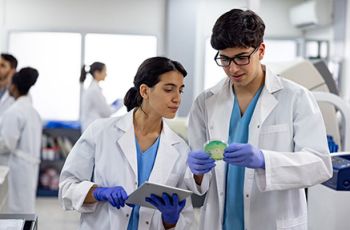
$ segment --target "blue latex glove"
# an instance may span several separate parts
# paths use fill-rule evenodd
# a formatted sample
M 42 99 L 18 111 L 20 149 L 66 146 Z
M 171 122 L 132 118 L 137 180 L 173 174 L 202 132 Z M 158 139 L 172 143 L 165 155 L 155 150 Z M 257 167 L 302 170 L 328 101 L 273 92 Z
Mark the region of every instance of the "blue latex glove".
M 123 100 L 118 98 L 119 99 L 117 99 L 110 105 L 116 110 L 117 110 L 123 106 Z
M 335 142 L 332 136 L 331 135 L 327 135 L 328 146 L 329 148 L 330 153 L 338 152 L 338 149 L 339 147 Z
M 177 194 L 173 194 L 171 198 L 170 197 L 167 193 L 163 193 L 161 198 L 153 194 L 152 193 L 150 197 L 146 197 L 145 200 L 150 203 L 158 209 L 161 213 L 163 222 L 167 224 L 176 224 L 180 216 L 181 211 L 182 211 L 185 206 L 186 202 L 186 199 L 183 200 L 179 202 Z
M 123 187 L 119 186 L 115 186 L 117 187 L 98 187 L 93 191 L 93 195 L 96 200 L 99 201 L 105 201 L 109 202 L 112 206 L 117 208 L 118 209 L 125 206 L 125 202 L 128 198 L 128 196 Z
M 202 175 L 210 171 L 211 171 L 212 168 L 215 167 L 215 160 L 210 157 L 209 156 L 208 154 L 202 151 L 191 151 L 188 155 L 187 163 L 192 173 L 196 175 Z
M 264 157 L 260 149 L 256 148 L 253 146 L 249 144 L 242 144 L 235 143 L 231 144 L 225 149 L 224 154 L 224 158 L 223 160 L 228 163 L 231 164 L 238 166 L 246 167 L 255 169 L 256 168 L 265 168 L 265 162 Z

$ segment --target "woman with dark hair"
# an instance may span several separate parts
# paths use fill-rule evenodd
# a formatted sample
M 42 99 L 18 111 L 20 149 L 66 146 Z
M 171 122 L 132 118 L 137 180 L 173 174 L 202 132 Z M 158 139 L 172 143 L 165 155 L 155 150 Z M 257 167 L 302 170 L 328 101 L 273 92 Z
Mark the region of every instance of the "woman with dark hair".
M 88 66 L 83 65 L 79 81 L 82 85 L 85 80 L 88 73 L 92 76 L 93 80 L 92 80 L 90 85 L 86 91 L 83 91 L 81 101 L 81 110 L 80 119 L 82 131 L 83 131 L 95 120 L 99 118 L 106 118 L 110 116 L 115 112 L 122 106 L 122 102 L 118 99 L 111 104 L 113 105 L 108 105 L 107 101 L 102 92 L 99 82 L 105 80 L 107 73 L 106 64 L 99 62 L 95 62 Z
M 152 196 L 145 199 L 157 208 L 155 209 L 125 205 L 129 194 L 146 181 L 164 184 L 177 187 L 184 187 L 183 180 L 186 168 L 186 161 L 188 150 L 187 144 L 168 127 L 162 118 L 174 118 L 181 101 L 181 96 L 184 86 L 184 78 L 187 74 L 181 64 L 164 57 L 153 57 L 144 61 L 139 68 L 134 79 L 134 85 L 126 94 L 124 101 L 128 113 L 124 116 L 100 120 L 91 124 L 78 141 L 69 155 L 61 172 L 59 197 L 65 210 L 76 210 L 82 213 L 81 218 L 81 229 L 110 229 L 114 228 L 131 230 L 138 229 L 189 229 L 193 218 L 192 208 L 190 199 L 180 201 L 176 194 L 165 194 L 161 197 Z
M 28 95 L 30 88 L 35 84 L 38 77 L 38 70 L 28 67 L 22 69 L 13 76 L 9 91 L 11 96 L 15 98 L 15 103 L 10 106 L 3 115 L 0 127 L 0 155 L 7 157 L 7 164 L 9 167 L 7 212 L 14 213 L 35 213 L 35 203 L 36 191 L 40 158 L 40 154 L 42 127 L 42 123 L 38 112 L 33 108 L 31 99 Z

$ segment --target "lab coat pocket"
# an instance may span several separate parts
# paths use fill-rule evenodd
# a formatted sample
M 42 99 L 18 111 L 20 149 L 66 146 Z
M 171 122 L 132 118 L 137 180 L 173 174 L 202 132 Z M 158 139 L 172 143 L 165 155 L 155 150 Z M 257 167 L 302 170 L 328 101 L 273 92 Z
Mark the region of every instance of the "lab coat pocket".
M 264 127 L 262 127 L 261 132 L 261 134 L 266 134 L 270 133 L 283 132 L 289 131 L 289 127 L 288 124 L 284 123 L 286 124 L 269 125 Z
M 259 148 L 277 151 L 290 151 L 292 148 L 292 142 L 291 131 L 289 125 L 285 123 L 286 124 L 282 124 L 272 125 L 262 126 L 260 133 L 259 142 Z
M 277 220 L 277 230 L 307 230 L 307 215 L 303 215 L 296 218 L 285 219 L 281 220 Z

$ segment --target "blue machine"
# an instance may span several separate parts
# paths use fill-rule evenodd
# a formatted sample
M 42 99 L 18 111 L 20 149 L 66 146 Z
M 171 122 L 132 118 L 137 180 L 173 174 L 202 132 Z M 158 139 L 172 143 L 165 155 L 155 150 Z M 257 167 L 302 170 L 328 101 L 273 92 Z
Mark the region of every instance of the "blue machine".
M 334 190 L 341 191 L 350 191 L 350 160 L 346 157 L 342 157 L 334 156 L 333 158 L 332 156 L 333 172 L 333 177 L 327 181 L 322 184 Z

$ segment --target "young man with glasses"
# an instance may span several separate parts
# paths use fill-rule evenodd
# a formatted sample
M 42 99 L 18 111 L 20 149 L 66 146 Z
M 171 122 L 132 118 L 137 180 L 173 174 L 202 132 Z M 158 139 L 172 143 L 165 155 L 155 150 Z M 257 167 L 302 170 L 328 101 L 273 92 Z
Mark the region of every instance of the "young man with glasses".
M 261 18 L 250 10 L 233 9 L 219 17 L 212 31 L 211 44 L 218 52 L 215 57 L 216 63 L 223 68 L 228 77 L 215 86 L 199 95 L 194 103 L 190 114 L 189 127 L 189 142 L 193 151 L 189 153 L 188 160 L 189 169 L 186 184 L 197 194 L 206 194 L 205 202 L 201 212 L 200 229 L 260 230 L 275 229 L 284 229 L 303 230 L 307 229 L 307 211 L 305 194 L 303 188 L 323 182 L 332 176 L 332 168 L 326 138 L 326 133 L 321 113 L 315 100 L 310 92 L 302 86 L 277 76 L 259 62 L 264 58 L 265 46 L 263 39 L 265 25 Z M 223 154 L 223 160 L 215 161 L 203 151 L 203 145 L 210 140 L 221 140 L 229 143 Z

